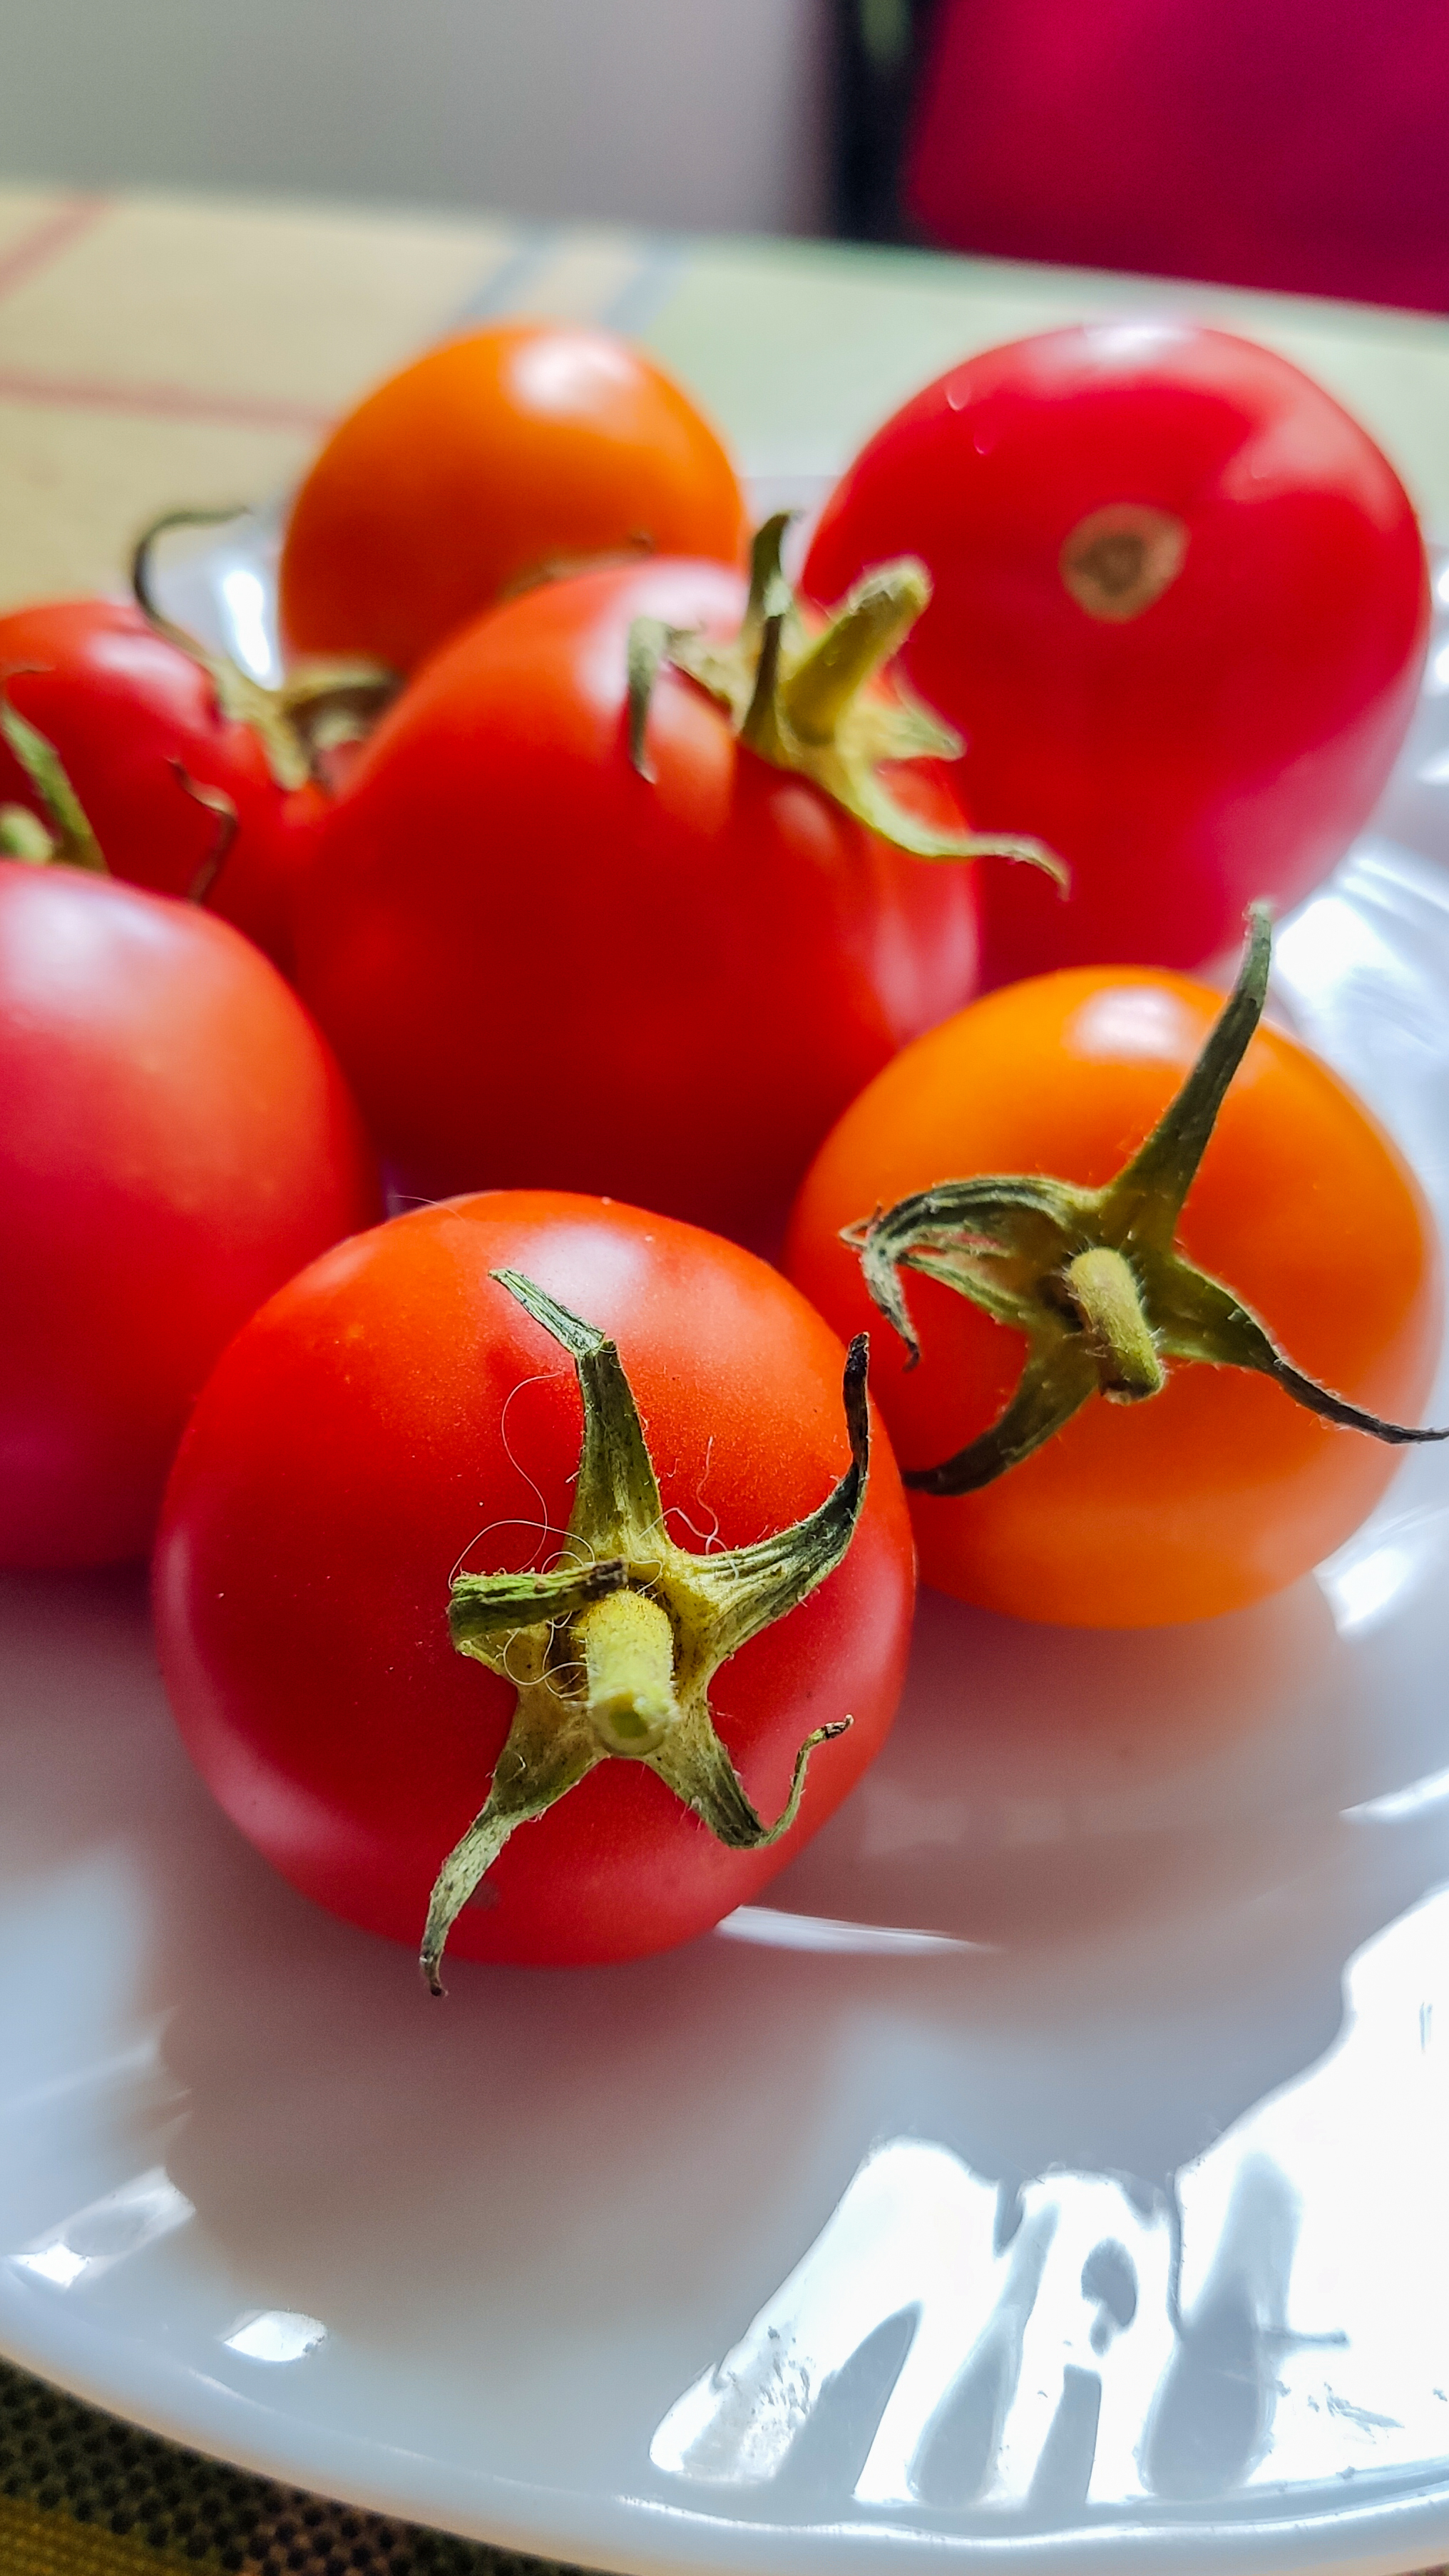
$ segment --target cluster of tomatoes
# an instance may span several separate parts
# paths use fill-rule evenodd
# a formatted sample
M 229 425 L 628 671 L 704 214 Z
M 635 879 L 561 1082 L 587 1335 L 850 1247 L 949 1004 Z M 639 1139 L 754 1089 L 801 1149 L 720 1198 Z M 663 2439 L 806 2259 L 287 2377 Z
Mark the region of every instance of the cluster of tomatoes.
M 1260 1027 L 1271 907 L 1294 903 L 1332 866 L 1378 797 L 1409 718 L 1428 630 L 1424 551 L 1403 489 L 1363 431 L 1284 361 L 1208 330 L 1131 322 L 1059 332 L 972 360 L 925 389 L 872 439 L 831 496 L 792 586 L 773 521 L 752 542 L 729 458 L 687 398 L 635 352 L 601 334 L 517 324 L 449 344 L 380 388 L 331 437 L 295 499 L 280 569 L 288 684 L 267 692 L 159 615 L 143 547 L 134 606 L 68 601 L 0 619 L 0 1170 L 8 1209 L 0 1297 L 0 1562 L 43 1568 L 155 1554 L 162 1663 L 185 1738 L 228 1812 L 299 1887 L 370 1929 L 490 1959 L 618 1958 L 690 1936 L 748 1897 L 845 1795 L 882 1742 L 902 1684 L 916 1577 L 1017 1616 L 1125 1625 L 1212 1616 L 1295 1580 L 1364 1517 L 1425 1401 L 1439 1342 L 1438 1254 L 1416 1183 L 1359 1102 L 1285 1035 Z M 1254 905 L 1247 954 L 1228 1005 L 1187 971 L 1223 960 Z

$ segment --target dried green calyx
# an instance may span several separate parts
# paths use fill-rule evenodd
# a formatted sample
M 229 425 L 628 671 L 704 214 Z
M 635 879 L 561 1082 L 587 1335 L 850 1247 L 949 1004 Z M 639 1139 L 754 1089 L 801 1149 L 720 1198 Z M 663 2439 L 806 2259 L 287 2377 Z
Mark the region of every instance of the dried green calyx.
M 850 1727 L 848 1715 L 818 1729 L 799 1747 L 786 1806 L 771 1825 L 756 1814 L 714 1725 L 708 1696 L 715 1672 L 745 1643 L 803 1601 L 843 1559 L 859 1519 L 869 1470 L 865 1340 L 851 1344 L 843 1396 L 852 1463 L 819 1508 L 791 1528 L 745 1547 L 699 1555 L 680 1549 L 667 1532 L 660 1493 L 632 1392 L 614 1343 L 519 1273 L 493 1274 L 574 1359 L 584 1414 L 583 1442 L 563 1561 L 547 1571 L 461 1576 L 453 1581 L 448 1616 L 453 1645 L 515 1685 L 518 1698 L 486 1802 L 441 1868 L 430 1901 L 420 1965 L 435 1995 L 448 1931 L 515 1829 L 540 1817 L 605 1758 L 642 1760 L 728 1847 L 752 1851 L 779 1840 L 796 1819 L 811 1752 Z
M 242 514 L 235 508 L 170 511 L 143 531 L 132 553 L 131 578 L 135 601 L 156 633 L 188 656 L 209 676 L 221 718 L 249 725 L 261 743 L 275 785 L 290 792 L 316 776 L 324 752 L 365 737 L 401 684 L 399 676 L 378 663 L 361 658 L 308 660 L 297 665 L 278 688 L 268 687 L 240 668 L 230 657 L 212 651 L 160 609 L 153 582 L 155 546 L 171 530 L 226 524 Z
M 1095 1191 L 1049 1177 L 995 1175 L 942 1183 L 846 1229 L 873 1299 L 904 1340 L 913 1366 L 920 1348 L 906 1303 L 901 1273 L 908 1269 L 941 1281 L 1026 1338 L 1026 1359 L 1016 1391 L 988 1430 L 936 1466 L 907 1472 L 904 1482 L 922 1492 L 951 1497 L 978 1490 L 1041 1448 L 1094 1395 L 1133 1404 L 1160 1393 L 1172 1362 L 1243 1368 L 1269 1376 L 1295 1401 L 1329 1421 L 1391 1443 L 1436 1441 L 1449 1432 L 1384 1422 L 1299 1372 L 1232 1290 L 1196 1267 L 1175 1246 L 1176 1225 L 1225 1095 L 1262 1014 L 1272 952 L 1267 908 L 1252 907 L 1247 948 L 1236 985 L 1187 1080 L 1139 1151 L 1106 1187 Z
M 924 565 L 910 557 L 868 572 L 818 632 L 809 632 L 781 566 L 781 548 L 790 513 L 768 519 L 753 541 L 749 595 L 740 634 L 726 644 L 648 617 L 634 621 L 629 648 L 630 753 L 636 770 L 650 779 L 644 734 L 651 695 L 660 668 L 666 664 L 694 680 L 725 711 L 738 738 L 768 763 L 809 779 L 855 819 L 900 850 L 927 860 L 996 856 L 1036 864 L 1065 886 L 1065 870 L 1043 843 L 1028 836 L 941 832 L 897 801 L 880 774 L 883 765 L 923 758 L 956 759 L 962 751 L 961 738 L 908 692 L 896 674 L 888 692 L 872 685 L 931 599 L 931 584 Z

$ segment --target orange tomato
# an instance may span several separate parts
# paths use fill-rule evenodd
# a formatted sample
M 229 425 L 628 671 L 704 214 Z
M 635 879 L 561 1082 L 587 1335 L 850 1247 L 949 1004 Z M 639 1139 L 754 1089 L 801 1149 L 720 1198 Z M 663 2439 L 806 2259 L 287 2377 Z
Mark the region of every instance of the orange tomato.
M 803 1185 L 792 1220 L 786 1268 L 840 1334 L 872 1328 L 872 1388 L 903 1468 L 926 1468 L 955 1453 L 999 1415 L 1020 1375 L 1026 1341 L 938 1280 L 902 1274 L 923 1355 L 912 1372 L 866 1292 L 857 1255 L 839 1230 L 938 1182 L 981 1174 L 1047 1174 L 1096 1188 L 1109 1181 L 1146 1137 L 1193 1065 L 1222 999 L 1194 981 L 1149 969 L 1090 968 L 1057 973 L 1000 989 L 907 1048 L 880 1073 L 830 1133 Z M 1394 1471 L 1396 1451 L 1302 1409 L 1269 1378 L 1236 1368 L 1171 1364 L 1164 1392 L 1129 1406 L 1094 1397 L 1043 1447 L 978 1492 L 910 1498 L 924 1580 L 961 1598 L 1032 1620 L 1095 1626 L 1145 1626 L 1201 1618 L 1239 1607 L 1292 1582 L 1344 1541 L 1377 1501 Z M 1229 1090 L 1177 1228 L 1177 1247 L 1249 1306 L 1298 1368 L 1361 1407 L 1401 1423 L 1419 1421 L 1441 1343 L 1440 1263 L 1432 1220 L 1408 1166 L 1360 1102 L 1324 1065 L 1276 1029 L 1260 1027 Z
M 379 387 L 339 424 L 310 469 L 293 506 L 280 566 L 280 613 L 286 645 L 301 654 L 360 653 L 405 673 L 449 633 L 511 590 L 584 559 L 639 550 L 737 561 L 743 543 L 743 504 L 733 468 L 718 436 L 679 388 L 637 351 L 605 332 L 521 321 L 487 328 L 436 348 Z

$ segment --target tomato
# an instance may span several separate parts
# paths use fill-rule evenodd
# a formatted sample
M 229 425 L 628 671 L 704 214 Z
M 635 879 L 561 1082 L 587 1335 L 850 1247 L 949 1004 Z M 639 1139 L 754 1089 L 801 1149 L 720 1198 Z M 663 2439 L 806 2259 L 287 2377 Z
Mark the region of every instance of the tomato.
M 935 593 L 903 653 L 913 683 L 967 738 L 961 788 L 981 829 L 1026 821 L 1068 864 L 1070 901 L 1023 870 L 991 872 L 983 881 L 983 980 L 993 984 L 1060 965 L 1124 959 L 1190 968 L 1225 951 L 1251 898 L 1295 904 L 1340 857 L 1383 789 L 1412 710 L 1428 629 L 1424 552 L 1410 503 L 1387 460 L 1338 405 L 1285 360 L 1226 334 L 1192 325 L 1121 318 L 1046 334 L 972 358 L 917 394 L 867 444 L 827 504 L 803 576 L 811 597 L 833 599 L 862 565 L 909 549 L 925 560 Z
M 946 1592 L 1025 1618 L 1088 1625 L 1150 1625 L 1216 1615 L 1288 1585 L 1345 1540 L 1378 1499 L 1393 1470 L 1392 1452 L 1350 1427 L 1324 1389 L 1391 1424 L 1415 1423 L 1430 1386 L 1442 1330 L 1439 1263 L 1432 1222 L 1411 1173 L 1365 1108 L 1327 1068 L 1279 1030 L 1262 1026 L 1251 1039 L 1181 1207 L 1175 1254 L 1198 1266 L 1212 1316 L 1203 1355 L 1231 1365 L 1187 1365 L 1146 1294 L 1163 1262 L 1150 1226 L 1121 1234 L 1155 1333 L 1144 1384 L 1096 1379 L 1118 1402 L 1072 1397 L 1064 1427 L 979 1490 L 911 1494 L 923 1577 Z M 791 1224 L 788 1272 L 841 1332 L 873 1316 L 859 1256 L 840 1231 L 959 1175 L 1048 1175 L 1101 1191 L 1157 1125 L 1210 1035 L 1220 1045 L 1219 996 L 1188 979 L 1140 968 L 1078 968 L 1027 981 L 989 995 L 899 1056 L 846 1113 L 811 1168 Z M 910 1481 L 998 1425 L 1020 1382 L 1031 1339 L 945 1283 L 962 1256 L 995 1295 L 1020 1283 L 1066 1334 L 1065 1293 L 1074 1261 L 1043 1274 L 981 1251 L 986 1240 L 1010 1240 L 984 1213 L 968 1250 L 957 1204 L 932 1276 L 910 1277 L 907 1307 L 922 1348 L 919 1368 L 894 1365 L 877 1337 L 876 1394 Z M 1293 1365 L 1268 1375 L 1255 1317 Z M 1073 1348 L 1097 1359 L 1089 1328 Z
M 956 1007 L 974 987 L 974 872 L 906 857 L 807 778 L 755 754 L 703 689 L 666 664 L 657 675 L 646 732 L 647 778 L 629 759 L 628 637 L 639 620 L 722 635 L 741 621 L 745 584 L 718 565 L 662 563 L 595 570 L 524 594 L 462 631 L 381 720 L 324 823 L 297 909 L 297 982 L 340 1053 L 399 1191 L 428 1198 L 493 1184 L 599 1190 L 763 1242 L 778 1227 L 811 1153 L 840 1109 L 903 1041 Z M 960 814 L 937 763 L 915 784 L 896 767 L 900 792 L 959 832 Z
M 325 800 L 311 784 L 283 788 L 273 774 L 264 742 L 251 724 L 223 714 L 212 677 L 202 663 L 158 632 L 135 605 L 84 598 L 22 608 L 0 619 L 0 673 L 9 702 L 54 745 L 113 875 L 160 892 L 183 896 L 203 888 L 208 906 L 243 930 L 284 967 L 289 955 L 291 890 Z M 44 807 L 15 756 L 0 742 L 0 805 L 22 805 L 43 818 Z M 222 852 L 229 829 L 207 799 L 220 795 L 235 811 L 235 841 Z
M 738 561 L 744 536 L 742 501 L 732 466 L 715 433 L 680 389 L 642 354 L 607 333 L 571 325 L 513 321 L 489 327 L 435 348 L 376 390 L 335 429 L 300 487 L 286 533 L 280 572 L 281 619 L 289 648 L 307 653 L 364 652 L 405 673 L 455 629 L 508 592 L 592 556 L 646 550 Z
M 841 1401 L 842 1346 L 791 1287 L 751 1255 L 691 1228 L 597 1199 L 538 1191 L 490 1194 L 412 1212 L 324 1257 L 271 1301 L 233 1342 L 196 1407 L 171 1480 L 155 1566 L 162 1667 L 186 1744 L 224 1808 L 301 1891 L 365 1928 L 417 1943 L 439 1866 L 483 1806 L 527 1673 L 527 1636 L 503 1634 L 495 1670 L 450 1644 L 449 1581 L 567 1561 L 570 1514 L 583 1506 L 583 1411 L 576 1367 L 497 1274 L 518 1272 L 616 1343 L 659 1479 L 632 1579 L 653 1587 L 665 1538 L 700 1572 L 817 1512 L 852 1463 Z M 703 1827 L 647 1759 L 602 1759 L 542 1816 L 519 1824 L 451 1933 L 452 1953 L 478 1959 L 558 1962 L 623 1959 L 688 1939 L 752 1896 L 844 1797 L 884 1739 L 902 1682 L 914 1589 L 909 1521 L 886 1443 L 875 1441 L 860 1515 L 842 1559 L 795 1609 L 733 1652 L 711 1688 L 714 1722 L 760 1819 L 782 1811 L 802 1745 L 849 1714 L 851 1728 L 812 1753 L 797 1818 L 779 1841 L 732 1851 Z M 576 1676 L 583 1650 L 561 1622 L 553 1662 Z
M 370 1155 L 337 1066 L 301 1006 L 264 957 L 232 929 L 194 908 L 61 865 L 41 868 L 0 860 L 0 1188 L 5 1208 L 0 1290 L 0 1564 L 32 1566 L 87 1565 L 143 1554 L 150 1543 L 164 1479 L 189 1406 L 223 1344 L 262 1300 L 321 1249 L 378 1213 Z

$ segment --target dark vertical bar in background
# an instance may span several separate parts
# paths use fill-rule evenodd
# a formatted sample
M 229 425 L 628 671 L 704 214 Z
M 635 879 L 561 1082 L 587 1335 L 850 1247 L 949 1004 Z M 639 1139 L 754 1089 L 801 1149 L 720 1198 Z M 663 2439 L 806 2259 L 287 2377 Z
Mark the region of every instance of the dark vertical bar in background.
M 900 180 L 911 106 L 924 64 L 939 0 L 834 0 L 834 99 L 832 177 L 832 228 L 839 237 L 859 241 L 900 242 L 914 238 L 901 207 Z

